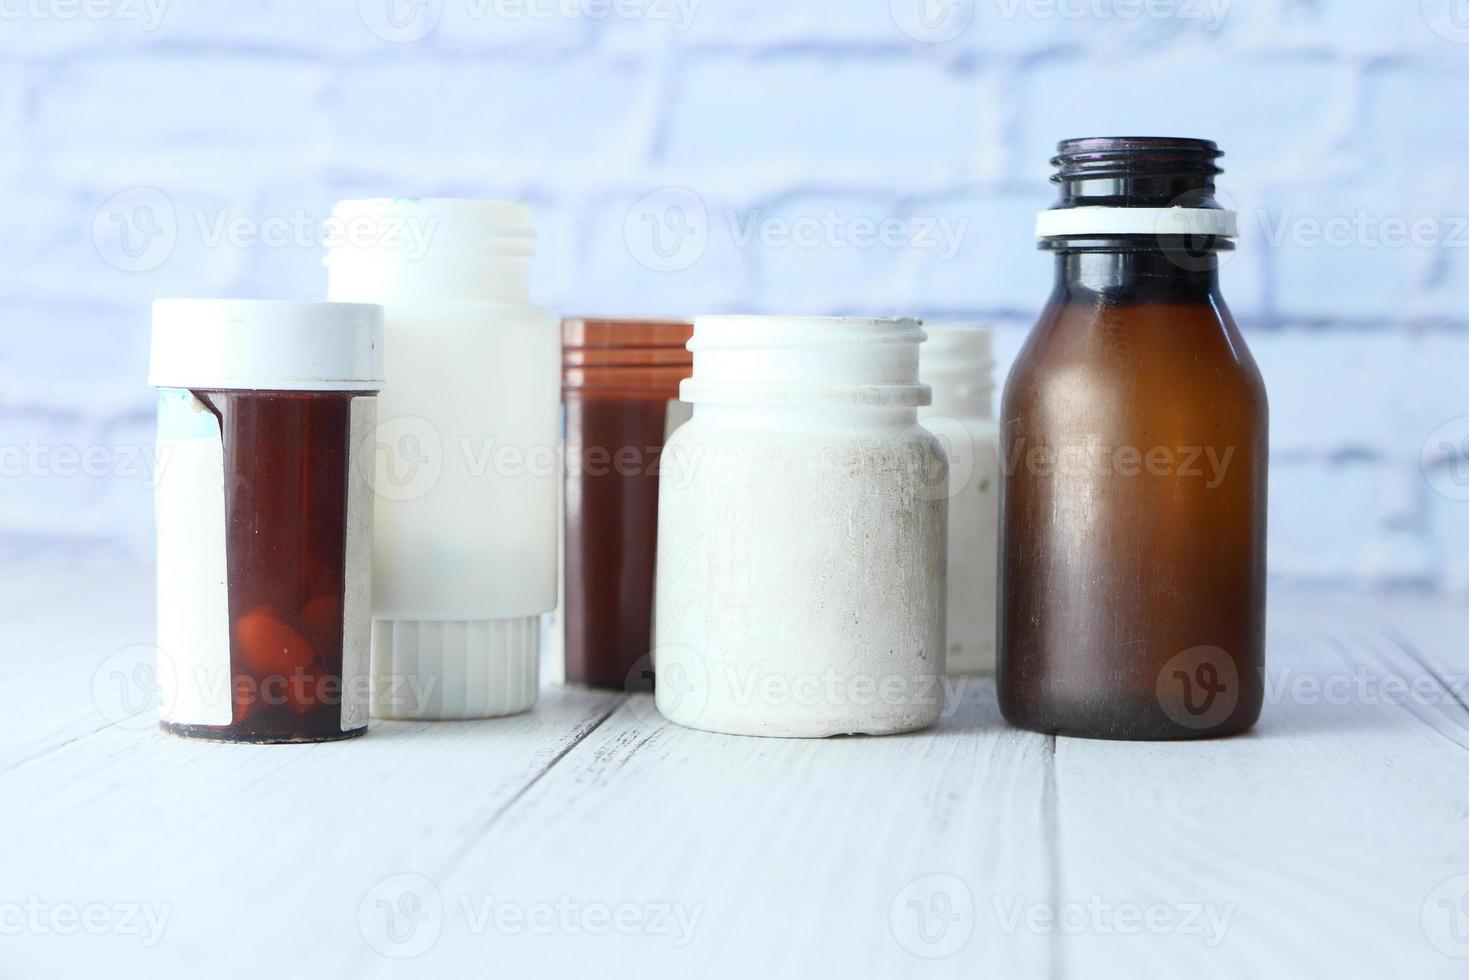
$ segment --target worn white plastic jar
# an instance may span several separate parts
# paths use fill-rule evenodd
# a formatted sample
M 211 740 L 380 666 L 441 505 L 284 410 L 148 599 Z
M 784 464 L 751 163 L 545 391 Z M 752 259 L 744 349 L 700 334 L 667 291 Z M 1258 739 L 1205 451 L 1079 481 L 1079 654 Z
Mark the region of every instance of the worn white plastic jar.
M 655 647 L 656 705 L 669 720 L 694 728 L 741 735 L 819 737 L 847 733 L 885 734 L 922 728 L 936 721 L 943 709 L 946 518 L 946 466 L 941 444 L 916 422 L 916 409 L 930 398 L 918 377 L 918 348 L 925 335 L 913 319 L 714 316 L 695 319 L 693 373 L 680 390 L 694 413 L 664 447 L 660 488 Z
M 998 501 L 1001 475 L 997 425 L 992 412 L 993 384 L 992 328 L 958 324 L 924 324 L 928 339 L 921 350 L 920 377 L 932 390 L 932 404 L 919 410 L 919 420 L 943 442 L 949 460 L 948 589 L 947 667 L 950 674 L 991 673 L 995 668 L 997 583 Z
M 560 378 L 558 317 L 529 301 L 529 268 L 534 237 L 529 207 L 513 203 L 440 199 L 385 199 L 341 202 L 334 211 L 327 263 L 331 299 L 382 304 L 392 368 L 379 400 L 372 649 L 373 713 L 379 717 L 443 719 L 489 717 L 527 710 L 537 700 L 540 620 L 556 603 L 558 460 Z

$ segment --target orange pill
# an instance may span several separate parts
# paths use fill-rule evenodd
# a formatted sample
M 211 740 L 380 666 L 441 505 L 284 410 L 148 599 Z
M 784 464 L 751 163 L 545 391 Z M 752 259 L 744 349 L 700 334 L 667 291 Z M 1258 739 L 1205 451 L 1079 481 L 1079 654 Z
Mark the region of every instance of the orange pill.
M 285 688 L 288 707 L 295 713 L 299 715 L 324 704 L 322 676 L 318 668 L 305 671 L 298 671 L 289 678 Z
M 243 661 L 243 666 L 258 678 L 289 678 L 294 672 L 310 670 L 314 662 L 314 652 L 310 643 L 297 631 L 279 619 L 267 607 L 259 607 L 237 619 L 234 630 L 236 649 Z
M 339 631 L 342 615 L 340 599 L 332 595 L 319 595 L 310 600 L 300 610 L 300 620 L 303 631 L 314 646 L 326 654 L 330 639 Z

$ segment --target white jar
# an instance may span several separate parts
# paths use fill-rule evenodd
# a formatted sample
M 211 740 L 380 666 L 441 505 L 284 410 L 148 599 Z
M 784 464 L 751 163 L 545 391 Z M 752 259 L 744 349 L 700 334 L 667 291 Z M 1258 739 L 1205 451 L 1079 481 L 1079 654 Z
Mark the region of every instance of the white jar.
M 540 619 L 556 602 L 558 455 L 560 380 L 558 317 L 528 300 L 533 236 L 529 207 L 513 203 L 438 199 L 345 201 L 336 207 L 327 261 L 331 299 L 378 303 L 384 307 L 389 379 L 379 396 L 377 499 L 374 552 L 373 713 L 379 717 L 448 719 L 498 716 L 526 710 L 537 700 Z
M 997 424 L 992 413 L 993 385 L 992 329 L 967 325 L 924 324 L 928 337 L 921 354 L 920 377 L 932 390 L 932 404 L 919 410 L 919 420 L 943 442 L 949 459 L 948 629 L 947 664 L 949 674 L 993 673 L 995 666 L 997 583 L 998 502 L 1001 477 Z
M 656 613 L 656 702 L 662 714 L 681 725 L 732 734 L 813 737 L 850 733 L 883 734 L 920 729 L 936 721 L 943 709 L 946 514 L 945 463 L 941 445 L 916 422 L 916 408 L 929 400 L 928 388 L 918 382 L 918 348 L 925 335 L 912 319 L 715 316 L 695 319 L 693 373 L 680 390 L 694 412 L 664 448 L 660 489 Z

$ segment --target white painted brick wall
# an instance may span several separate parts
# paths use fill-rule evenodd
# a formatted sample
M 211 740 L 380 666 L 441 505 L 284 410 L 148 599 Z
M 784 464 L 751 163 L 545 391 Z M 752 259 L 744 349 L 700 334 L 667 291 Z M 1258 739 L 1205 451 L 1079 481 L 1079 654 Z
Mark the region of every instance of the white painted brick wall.
M 151 394 L 145 386 L 147 302 L 156 295 L 318 296 L 324 284 L 319 251 L 309 240 L 268 246 L 210 240 L 219 219 L 251 226 L 323 218 L 339 196 L 435 194 L 523 198 L 538 207 L 538 296 L 566 312 L 675 313 L 716 310 L 903 313 L 996 321 L 1006 365 L 1050 287 L 1050 261 L 1032 249 L 1030 219 L 1049 199 L 1047 158 L 1060 137 L 1126 132 L 1211 136 L 1229 151 L 1224 187 L 1243 215 L 1242 247 L 1224 272 L 1226 292 L 1266 376 L 1273 403 L 1271 572 L 1281 584 L 1469 590 L 1469 428 L 1440 427 L 1469 413 L 1461 366 L 1469 361 L 1469 133 L 1452 110 L 1469 80 L 1469 35 L 1444 15 L 1448 2 L 1365 3 L 1347 0 L 958 0 L 955 20 L 925 29 L 915 14 L 945 10 L 940 0 L 616 0 L 429 0 L 438 22 L 418 40 L 378 38 L 388 0 L 113 0 L 32 0 L 0 7 L 0 289 L 7 313 L 0 355 L 0 556 L 148 554 Z M 668 202 L 691 203 L 696 230 L 677 273 L 654 272 L 638 261 L 648 244 L 624 231 Z M 142 200 L 174 234 L 161 260 L 138 272 L 117 269 L 114 218 Z M 886 221 L 926 243 L 854 245 L 854 230 Z M 828 223 L 815 248 L 779 241 L 779 233 L 813 220 Z M 1418 220 L 1419 240 L 1391 243 L 1382 236 Z

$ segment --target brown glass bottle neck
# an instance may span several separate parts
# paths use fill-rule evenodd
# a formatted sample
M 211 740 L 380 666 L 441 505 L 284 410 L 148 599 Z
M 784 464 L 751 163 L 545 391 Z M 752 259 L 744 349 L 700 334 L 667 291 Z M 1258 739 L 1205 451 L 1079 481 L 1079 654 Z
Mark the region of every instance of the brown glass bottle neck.
M 1060 250 L 1056 255 L 1054 302 L 1078 304 L 1113 303 L 1209 303 L 1219 299 L 1218 254 L 1191 255 L 1155 249 L 1130 250 Z

